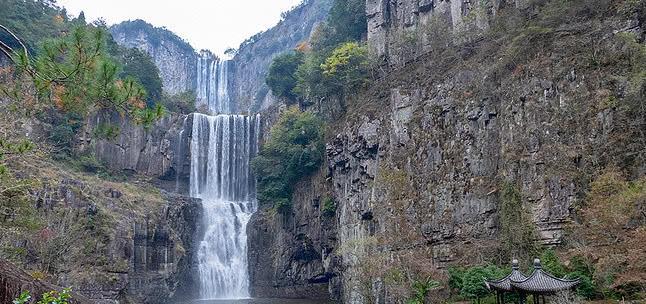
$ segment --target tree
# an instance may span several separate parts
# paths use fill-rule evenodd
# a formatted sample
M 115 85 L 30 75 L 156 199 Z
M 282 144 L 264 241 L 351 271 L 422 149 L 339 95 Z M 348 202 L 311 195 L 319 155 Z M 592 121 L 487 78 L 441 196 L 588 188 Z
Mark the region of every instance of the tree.
M 147 126 L 163 115 L 163 107 L 148 108 L 145 101 L 146 91 L 136 80 L 129 76 L 124 79 L 117 78 L 121 67 L 109 57 L 105 49 L 106 33 L 103 29 L 86 26 L 78 26 L 69 34 L 63 37 L 49 40 L 45 42 L 34 60 L 24 51 L 17 52 L 12 50 L 12 58 L 17 64 L 19 71 L 25 73 L 31 77 L 38 92 L 39 101 L 46 106 L 62 113 L 74 113 L 84 117 L 92 112 L 103 110 L 116 111 L 122 114 L 131 116 L 135 121 Z
M 295 74 L 296 80 L 296 85 L 293 91 L 301 98 L 305 100 L 309 100 L 313 99 L 318 100 L 333 94 L 336 90 L 328 80 L 324 76 L 321 66 L 325 58 L 321 56 L 316 52 L 309 52 L 306 56 L 302 64 L 298 68 Z
M 312 113 L 299 111 L 295 106 L 281 114 L 277 123 L 272 127 L 268 141 L 263 146 L 259 154 L 251 163 L 258 180 L 258 200 L 263 204 L 269 204 L 282 213 L 286 213 L 291 208 L 291 199 L 294 185 L 302 178 L 307 176 L 317 170 L 322 162 L 324 149 L 323 132 L 323 123 Z
M 523 206 L 521 193 L 512 183 L 506 183 L 502 186 L 500 214 L 500 222 L 501 238 L 503 245 L 503 260 L 509 260 L 512 258 L 531 260 L 537 250 L 535 243 L 536 234 L 534 225 L 529 214 Z
M 364 46 L 362 46 L 355 42 L 349 42 L 341 45 L 333 51 L 321 66 L 323 75 L 329 79 L 338 87 L 342 88 L 341 95 L 346 92 L 355 90 L 365 84 L 369 71 L 368 49 Z
M 484 283 L 484 279 L 491 279 L 503 277 L 506 274 L 501 269 L 493 265 L 489 265 L 487 266 L 477 266 L 469 268 L 463 272 L 454 272 L 454 274 L 460 274 L 461 278 L 452 280 L 454 283 L 459 282 L 460 294 L 467 298 L 473 299 L 480 303 L 480 299 L 485 297 L 491 293 L 486 287 Z
M 430 291 L 440 286 L 439 282 L 431 279 L 429 276 L 426 280 L 420 281 L 414 281 L 411 286 L 413 290 L 413 298 L 408 300 L 406 304 L 424 304 L 428 295 Z
M 335 0 L 329 14 L 327 21 L 334 29 L 336 40 L 338 42 L 357 41 L 361 40 L 364 35 L 367 31 L 367 26 L 366 9 L 365 5 L 366 1 L 362 0 Z
M 298 68 L 303 62 L 304 57 L 303 53 L 296 51 L 291 51 L 277 56 L 273 61 L 269 69 L 268 75 L 266 79 L 267 84 L 275 95 L 281 97 L 286 98 L 291 101 L 296 100 L 296 96 L 294 89 L 296 86 L 296 72 Z
M 120 59 L 123 66 L 123 71 L 118 75 L 122 78 L 126 78 L 131 77 L 139 81 L 147 93 L 146 99 L 148 107 L 152 107 L 155 103 L 160 101 L 162 97 L 162 81 L 159 75 L 159 70 L 150 56 L 146 53 L 136 48 L 130 48 L 128 49 L 124 49 Z
M 68 29 L 67 18 L 66 13 L 52 3 L 52 1 L 44 0 L 22 1 L 24 0 L 3 0 L 1 5 L 0 16 L 0 23 L 10 29 L 25 42 L 30 52 L 34 52 L 38 44 L 45 39 L 55 37 Z M 7 33 L 0 30 L 0 41 L 5 42 L 10 48 L 17 49 L 22 47 Z

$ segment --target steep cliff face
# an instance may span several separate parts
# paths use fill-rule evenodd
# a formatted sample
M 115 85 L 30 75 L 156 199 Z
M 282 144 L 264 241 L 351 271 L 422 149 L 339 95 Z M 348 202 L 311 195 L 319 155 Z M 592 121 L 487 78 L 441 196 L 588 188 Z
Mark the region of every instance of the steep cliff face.
M 232 87 L 231 92 L 233 100 L 237 102 L 239 111 L 250 111 L 254 112 L 268 107 L 278 101 L 271 94 L 265 82 L 265 78 L 272 60 L 277 55 L 283 52 L 294 49 L 299 43 L 307 40 L 315 25 L 325 20 L 331 6 L 332 0 L 308 0 L 289 12 L 279 24 L 246 40 L 240 46 L 233 60 L 234 66 L 231 82 Z
M 578 53 L 576 40 L 603 32 L 625 28 L 626 23 L 607 21 L 593 33 L 586 30 L 587 23 L 575 30 L 580 36 L 571 40 L 564 38 L 554 41 L 549 56 L 541 54 L 523 66 L 523 72 L 501 75 L 497 80 L 491 65 L 477 64 L 483 57 L 467 58 L 462 63 L 442 65 L 442 59 L 422 56 L 421 62 L 383 79 L 387 85 L 373 87 L 370 94 L 359 97 L 355 102 L 371 104 L 372 111 L 357 111 L 336 134 L 336 138 L 328 144 L 328 168 L 339 205 L 338 232 L 340 247 L 351 243 L 351 250 L 339 251 L 343 261 L 344 299 L 351 304 L 377 301 L 398 302 L 397 286 L 384 280 L 389 270 L 406 269 L 421 265 L 431 272 L 451 264 L 470 264 L 496 259 L 500 237 L 501 188 L 503 182 L 512 182 L 521 193 L 525 207 L 530 212 L 542 245 L 553 245 L 561 242 L 565 227 L 573 218 L 575 208 L 583 199 L 590 180 L 604 168 L 617 166 L 630 171 L 635 176 L 644 175 L 644 167 L 639 159 L 645 144 L 639 137 L 625 136 L 624 132 L 634 132 L 631 110 L 606 105 L 609 96 L 627 96 L 626 87 L 606 84 L 594 81 L 620 72 L 594 70 L 572 60 Z M 615 49 L 617 40 L 609 41 L 600 48 Z M 379 105 L 389 105 L 385 111 L 376 110 Z
M 59 280 L 62 286 L 76 286 L 75 290 L 99 303 L 123 303 L 128 301 L 138 303 L 166 303 L 172 299 L 181 300 L 193 298 L 197 291 L 194 262 L 197 249 L 196 237 L 201 210 L 199 201 L 178 195 L 163 194 L 164 203 L 142 214 L 122 214 L 119 222 L 109 230 L 109 241 L 106 245 L 102 258 L 108 261 L 104 269 L 96 269 L 89 273 L 82 271 L 66 275 Z M 113 190 L 109 195 L 116 198 L 122 194 Z
M 23 220 L 31 223 L 27 228 L 7 229 L 3 226 L 0 241 L 3 258 L 10 258 L 35 277 L 48 280 L 59 286 L 70 287 L 76 292 L 96 303 L 166 303 L 172 299 L 182 300 L 195 294 L 193 256 L 196 249 L 194 239 L 200 229 L 197 225 L 201 212 L 199 201 L 182 196 L 161 191 L 145 181 L 113 182 L 75 171 L 36 155 L 25 162 L 19 161 L 11 165 L 12 172 L 22 180 L 40 181 L 29 185 L 28 202 L 34 202 L 32 213 L 23 213 Z M 15 288 L 10 295 L 4 293 L 1 297 L 17 297 Z M 19 246 L 19 250 L 9 251 L 10 246 Z
M 531 55 L 507 64 L 502 59 L 510 49 L 498 42 L 466 37 L 467 44 L 453 48 L 414 50 L 414 57 L 392 57 L 392 35 L 398 28 L 418 26 L 426 14 L 442 13 L 459 19 L 462 1 L 426 1 L 433 5 L 424 8 L 421 1 L 369 1 L 369 44 L 387 57 L 406 64 L 390 72 L 350 101 L 345 117 L 333 123 L 328 132 L 326 180 L 316 179 L 299 184 L 297 192 L 309 194 L 293 198 L 294 213 L 287 219 L 260 214 L 254 229 L 260 248 L 249 254 L 268 269 L 254 277 L 258 291 L 272 283 L 275 290 L 289 290 L 302 284 L 304 271 L 284 271 L 321 263 L 326 273 L 337 274 L 342 283 L 326 282 L 333 297 L 339 296 L 344 303 L 402 303 L 411 295 L 407 278 L 443 277 L 447 266 L 500 261 L 502 186 L 510 183 L 521 194 L 524 207 L 532 220 L 527 225 L 538 233 L 537 244 L 550 246 L 562 243 L 566 225 L 575 219 L 575 211 L 584 199 L 591 180 L 604 169 L 618 167 L 635 177 L 645 175 L 643 119 L 628 76 L 633 73 L 621 58 L 626 50 L 621 37 L 628 32 L 644 39 L 639 22 L 615 16 L 594 20 L 583 19 L 534 40 L 521 51 Z M 316 217 L 321 211 L 312 198 L 326 196 L 330 191 L 337 204 L 332 242 L 322 241 Z M 320 256 L 319 261 L 286 262 L 285 252 L 297 252 L 298 239 L 320 240 L 310 246 L 330 254 Z M 603 68 L 598 68 L 584 59 L 601 50 L 605 62 L 615 62 Z M 590 48 L 581 49 L 582 42 L 595 37 L 607 37 Z M 453 18 L 448 29 L 457 25 Z M 327 183 L 328 190 L 317 183 Z M 269 251 L 269 257 L 258 254 Z M 325 261 L 341 261 L 334 265 Z M 274 253 L 285 246 L 281 254 Z
M 248 245 L 249 271 L 251 284 L 250 291 L 253 297 L 324 299 L 337 298 L 340 291 L 338 262 L 333 253 L 336 247 L 336 226 L 333 214 L 327 214 L 322 211 L 323 200 L 328 192 L 324 176 L 321 174 L 302 182 L 294 197 L 299 203 L 291 215 L 285 216 L 269 208 L 262 209 L 253 215 L 248 227 Z
M 110 28 L 112 34 L 115 41 L 120 45 L 131 48 L 137 48 L 149 54 L 153 59 L 159 69 L 164 91 L 172 95 L 189 91 L 195 91 L 197 78 L 197 55 L 194 49 L 185 41 L 168 30 L 160 28 L 155 28 L 151 25 L 141 20 L 134 20 L 121 23 Z
M 433 47 L 430 41 L 436 33 L 436 28 L 443 27 L 442 31 L 447 31 L 468 35 L 488 28 L 491 21 L 500 9 L 511 6 L 521 9 L 527 7 L 527 0 L 514 0 L 510 1 L 502 0 L 473 1 L 467 0 L 450 1 L 446 0 L 366 0 L 366 13 L 368 21 L 368 43 L 376 55 L 388 60 L 391 64 L 395 64 L 412 59 L 428 51 Z
M 83 152 L 91 153 L 101 162 L 111 169 L 128 173 L 139 174 L 154 177 L 158 186 L 167 191 L 188 194 L 190 162 L 188 157 L 189 151 L 189 137 L 192 123 L 191 116 L 179 115 L 172 113 L 164 117 L 148 128 L 138 125 L 127 118 L 115 113 L 102 113 L 89 119 L 79 139 L 78 149 Z M 103 138 L 96 136 L 95 131 L 107 125 L 116 126 L 120 132 L 116 138 Z

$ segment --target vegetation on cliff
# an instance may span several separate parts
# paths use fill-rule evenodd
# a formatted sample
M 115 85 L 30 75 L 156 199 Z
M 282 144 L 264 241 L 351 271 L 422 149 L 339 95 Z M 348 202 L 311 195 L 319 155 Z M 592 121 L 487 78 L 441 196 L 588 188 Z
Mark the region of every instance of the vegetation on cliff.
M 36 118 L 52 126 L 48 139 L 63 155 L 72 153 L 75 136 L 84 124 L 86 117 L 102 113 L 118 112 L 147 127 L 164 115 L 164 108 L 156 103 L 161 97 L 161 83 L 157 69 L 149 56 L 139 51 L 118 47 L 112 39 L 103 23 L 86 24 L 82 13 L 77 19 L 69 20 L 65 11 L 55 6 L 53 1 L 29 1 L 29 6 L 23 1 L 7 1 L 9 7 L 27 9 L 26 14 L 20 16 L 9 13 L 0 16 L 0 25 L 4 26 L 2 33 L 2 55 L 12 60 L 15 65 L 2 67 L 0 89 L 3 93 L 4 107 L 17 115 Z M 102 126 L 93 133 L 102 138 L 112 139 L 119 130 L 113 126 Z M 45 32 L 24 25 L 33 23 L 51 29 Z
M 294 50 L 278 56 L 273 61 L 266 80 L 270 88 L 275 95 L 284 98 L 290 103 L 298 102 L 305 105 L 317 104 L 320 106 L 322 101 L 332 98 L 340 102 L 349 93 L 364 85 L 366 80 L 371 76 L 369 72 L 371 61 L 366 47 L 361 42 L 366 32 L 365 1 L 356 0 L 346 1 L 338 0 L 333 2 L 332 8 L 326 22 L 316 28 L 310 40 L 301 44 Z
M 301 179 L 318 170 L 323 160 L 324 146 L 322 121 L 313 114 L 308 112 L 302 112 L 296 108 L 292 107 L 281 114 L 280 119 L 271 129 L 269 138 L 262 147 L 260 153 L 253 161 L 252 165 L 258 180 L 257 190 L 259 203 L 270 205 L 282 213 L 290 212 L 292 194 L 296 183 Z
M 71 289 L 63 289 L 60 293 L 56 291 L 52 291 L 42 294 L 42 299 L 34 304 L 69 304 L 69 302 L 72 298 L 70 294 Z M 13 302 L 13 304 L 25 304 L 30 303 L 31 295 L 29 291 L 25 291 L 17 298 Z
M 160 192 L 145 183 L 137 185 L 113 182 L 101 163 L 92 156 L 78 153 L 77 144 L 89 117 L 106 113 L 118 113 L 148 127 L 164 114 L 163 107 L 152 105 L 159 97 L 161 87 L 157 70 L 149 56 L 137 51 L 116 47 L 102 22 L 86 24 L 83 15 L 69 21 L 65 11 L 55 6 L 55 1 L 3 1 L 0 17 L 1 32 L 0 91 L 0 259 L 11 261 L 26 271 L 35 280 L 58 281 L 63 272 L 67 281 L 75 284 L 88 278 L 114 285 L 119 278 L 109 274 L 129 271 L 127 259 L 110 255 L 110 238 L 118 228 L 118 223 L 130 221 L 164 203 Z M 104 124 L 91 131 L 96 138 L 112 138 L 121 130 Z M 64 293 L 48 293 L 40 303 L 63 303 Z M 44 290 L 31 290 L 40 298 Z M 20 289 L 11 289 L 6 292 L 15 293 Z
M 643 29 L 645 1 L 538 1 L 521 10 L 508 6 L 498 12 L 488 28 L 462 27 L 454 29 L 440 16 L 386 44 L 394 70 L 364 91 L 358 89 L 358 98 L 350 98 L 345 120 L 330 122 L 331 130 L 340 125 L 344 128 L 335 139 L 347 149 L 330 175 L 337 189 L 335 200 L 351 215 L 340 216 L 339 224 L 365 228 L 364 234 L 345 243 L 375 240 L 377 245 L 356 246 L 361 253 L 340 251 L 347 258 L 353 282 L 347 283 L 369 302 L 381 291 L 392 296 L 411 278 L 419 278 L 410 265 L 428 260 L 422 267 L 428 271 L 448 265 L 507 264 L 512 257 L 521 257 L 525 262 L 541 255 L 547 269 L 559 275 L 582 280 L 577 293 L 587 299 L 615 298 L 636 299 L 644 297 L 645 270 L 640 244 L 644 225 L 642 180 L 645 156 L 644 67 L 646 61 Z M 307 46 L 297 49 L 305 54 L 296 76 L 295 94 L 299 101 L 317 102 L 329 89 L 332 94 L 339 92 L 322 69 L 339 44 L 331 48 L 325 56 L 314 57 L 329 30 L 318 29 Z M 465 268 L 473 274 L 470 288 L 455 288 L 453 293 L 475 300 L 489 295 L 482 283 L 482 269 Z M 370 124 L 378 125 L 379 152 L 362 149 Z M 541 122 L 536 131 L 541 151 L 533 150 L 525 133 L 514 128 L 526 128 L 532 120 Z M 574 222 L 563 238 L 552 231 L 556 221 Z M 535 118 L 543 112 L 551 112 L 548 121 Z M 378 159 L 377 177 L 370 171 L 375 162 L 371 157 Z M 475 23 L 476 16 L 471 12 L 464 20 Z M 413 251 L 418 261 L 405 261 Z M 611 191 L 598 193 L 602 183 Z M 605 171 L 618 166 L 615 176 Z M 542 248 L 555 246 L 555 251 L 543 252 Z M 455 109 L 474 107 L 472 113 Z M 387 34 L 391 35 L 399 29 L 392 27 Z M 486 169 L 492 161 L 495 170 Z M 389 280 L 393 276 L 407 279 Z M 460 85 L 460 78 L 469 80 Z

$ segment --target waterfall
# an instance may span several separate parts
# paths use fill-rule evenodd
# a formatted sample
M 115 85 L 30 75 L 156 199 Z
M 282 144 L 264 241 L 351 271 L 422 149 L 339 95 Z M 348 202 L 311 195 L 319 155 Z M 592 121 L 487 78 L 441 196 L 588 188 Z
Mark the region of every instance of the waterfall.
M 216 109 L 217 113 L 229 113 L 233 110 L 230 106 L 231 104 L 229 96 L 228 79 L 229 60 L 219 60 L 217 68 L 218 72 L 217 85 L 217 100 L 214 109 Z
M 203 222 L 205 233 L 198 250 L 198 263 L 201 297 L 205 299 L 228 299 L 249 297 L 249 281 L 247 267 L 247 243 L 246 226 L 252 214 L 256 210 L 255 189 L 255 180 L 250 171 L 250 159 L 257 154 L 260 131 L 260 116 L 230 115 L 211 116 L 195 113 L 193 117 L 193 122 L 190 146 L 191 155 L 190 196 L 202 199 L 203 209 Z
M 196 102 L 197 108 L 204 107 L 211 113 L 216 114 L 225 114 L 230 113 L 234 110 L 229 95 L 229 90 L 228 77 L 230 60 L 220 59 L 207 50 L 201 50 L 198 58 L 197 65 Z

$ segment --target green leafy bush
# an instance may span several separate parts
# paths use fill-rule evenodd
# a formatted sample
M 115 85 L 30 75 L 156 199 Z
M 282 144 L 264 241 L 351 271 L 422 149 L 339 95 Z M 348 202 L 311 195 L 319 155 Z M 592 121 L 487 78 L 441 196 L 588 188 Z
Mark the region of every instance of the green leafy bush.
M 330 83 L 328 78 L 324 76 L 321 66 L 324 63 L 325 57 L 321 54 L 314 52 L 308 52 L 302 64 L 298 68 L 295 75 L 296 80 L 296 84 L 294 91 L 301 99 L 308 100 L 319 100 L 331 95 L 335 94 L 336 88 Z
M 548 249 L 543 252 L 540 258 L 542 266 L 545 270 L 557 277 L 561 278 L 565 276 L 567 272 L 564 266 L 560 261 L 556 253 L 553 249 Z
M 296 86 L 296 71 L 301 63 L 303 62 L 304 54 L 297 51 L 292 51 L 277 56 L 273 61 L 270 67 L 266 81 L 268 85 L 276 96 L 282 97 L 293 101 L 296 97 L 294 90 Z
M 503 245 L 502 252 L 503 256 L 503 260 L 510 260 L 513 258 L 524 260 L 532 260 L 537 250 L 534 242 L 536 238 L 536 232 L 529 213 L 523 205 L 521 193 L 516 186 L 510 183 L 505 183 L 502 187 L 500 213 L 501 238 Z
M 337 208 L 337 204 L 336 203 L 333 199 L 329 197 L 325 197 L 322 201 L 322 211 L 323 215 L 328 216 L 333 216 L 336 212 Z
M 506 272 L 500 268 L 494 265 L 488 265 L 486 266 L 476 266 L 464 269 L 465 268 L 449 268 L 449 286 L 455 290 L 457 290 L 462 297 L 479 301 L 492 293 L 485 287 L 484 279 L 497 279 L 505 276 Z
M 440 282 L 433 280 L 429 277 L 425 279 L 427 280 L 417 281 L 418 280 L 412 282 L 413 297 L 406 302 L 408 304 L 422 304 L 426 303 L 426 298 L 431 290 L 440 287 Z
M 301 112 L 294 107 L 284 111 L 276 124 L 272 127 L 269 139 L 263 146 L 258 156 L 253 160 L 252 165 L 258 180 L 258 200 L 263 204 L 269 204 L 279 211 L 285 213 L 290 209 L 294 183 L 318 169 L 323 159 L 324 146 L 323 137 L 323 124 L 313 113 Z
M 42 299 L 35 304 L 69 304 L 69 302 L 72 298 L 70 294 L 71 290 L 70 288 L 65 288 L 61 292 L 55 291 L 46 292 L 42 295 Z M 29 291 L 23 291 L 19 297 L 15 299 L 12 303 L 15 304 L 25 304 L 30 302 L 31 296 Z
M 333 51 L 321 66 L 322 70 L 324 76 L 329 78 L 332 83 L 341 88 L 346 92 L 356 89 L 365 84 L 369 71 L 369 60 L 367 47 L 355 42 L 349 42 L 341 45 Z
M 171 95 L 163 94 L 160 102 L 168 111 L 181 114 L 189 114 L 197 111 L 195 104 L 196 96 L 192 90 L 187 92 L 183 92 L 175 95 Z
M 29 303 L 30 299 L 31 301 L 31 296 L 29 291 L 23 291 L 20 295 L 20 296 L 11 302 L 14 304 L 24 304 Z

